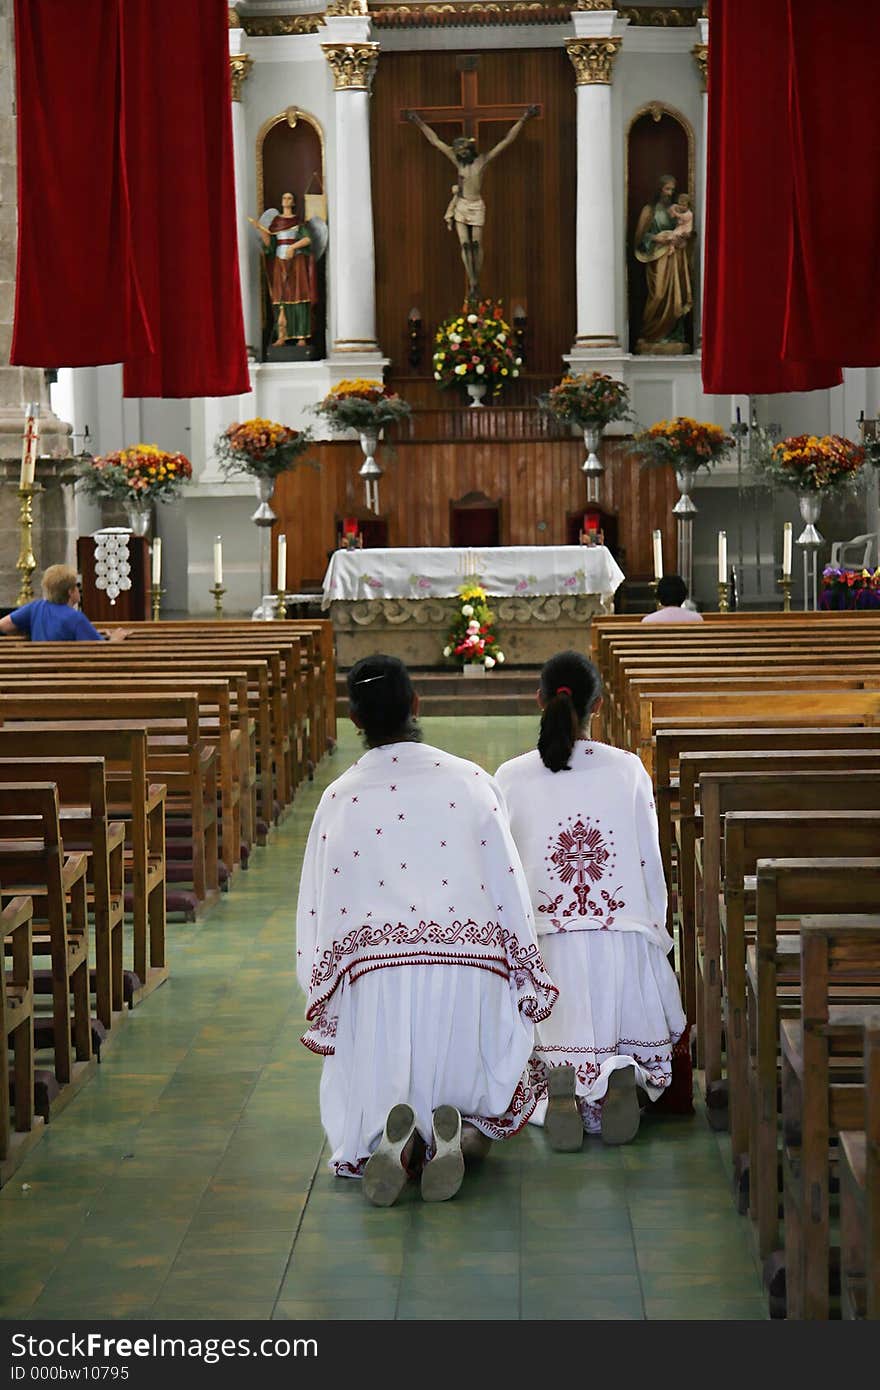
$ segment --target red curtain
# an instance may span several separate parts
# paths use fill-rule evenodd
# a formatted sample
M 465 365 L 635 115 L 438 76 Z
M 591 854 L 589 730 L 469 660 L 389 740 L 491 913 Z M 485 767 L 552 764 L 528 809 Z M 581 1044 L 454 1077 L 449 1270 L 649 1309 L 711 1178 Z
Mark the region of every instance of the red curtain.
M 79 0 L 74 8 L 63 0 L 16 0 L 20 231 L 12 363 L 45 366 L 125 362 L 125 395 L 179 397 L 239 394 L 249 389 L 238 274 L 228 59 L 227 6 L 220 0 L 176 0 L 173 42 L 168 42 L 148 0 Z
M 708 172 L 702 362 L 704 388 L 708 393 L 759 394 L 816 389 L 840 383 L 842 357 L 801 338 L 786 343 L 786 316 L 792 272 L 795 207 L 789 91 L 790 64 L 788 0 L 713 0 L 710 8 Z M 838 184 L 832 168 L 818 169 L 810 158 L 812 195 L 825 202 L 830 184 Z M 811 7 L 814 0 L 796 0 Z

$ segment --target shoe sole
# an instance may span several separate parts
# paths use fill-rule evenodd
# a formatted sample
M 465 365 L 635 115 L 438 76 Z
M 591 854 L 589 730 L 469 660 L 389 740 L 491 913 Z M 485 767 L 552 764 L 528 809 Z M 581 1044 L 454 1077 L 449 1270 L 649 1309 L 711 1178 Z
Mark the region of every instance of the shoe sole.
M 423 1200 L 431 1202 L 448 1200 L 456 1194 L 461 1186 L 465 1171 L 465 1163 L 461 1148 L 461 1118 L 459 1112 L 452 1106 L 440 1106 L 434 1111 L 433 1120 L 434 1135 L 437 1142 L 437 1154 L 423 1169 L 421 1181 L 421 1193 Z
M 613 1072 L 609 1078 L 608 1089 L 602 1108 L 601 1119 L 601 1136 L 604 1143 L 614 1145 L 629 1143 L 639 1131 L 640 1113 L 634 1070 L 631 1066 Z
M 385 1128 L 378 1147 L 366 1164 L 363 1176 L 363 1191 L 367 1201 L 376 1206 L 387 1207 L 393 1205 L 402 1192 L 408 1180 L 408 1174 L 401 1161 L 401 1154 L 415 1128 L 415 1117 L 410 1105 L 400 1104 L 393 1107 L 388 1115 Z
M 573 1066 L 551 1068 L 548 1078 L 548 1103 L 544 1126 L 548 1142 L 556 1152 L 575 1152 L 581 1149 L 584 1135 L 583 1122 L 576 1103 L 576 1076 Z

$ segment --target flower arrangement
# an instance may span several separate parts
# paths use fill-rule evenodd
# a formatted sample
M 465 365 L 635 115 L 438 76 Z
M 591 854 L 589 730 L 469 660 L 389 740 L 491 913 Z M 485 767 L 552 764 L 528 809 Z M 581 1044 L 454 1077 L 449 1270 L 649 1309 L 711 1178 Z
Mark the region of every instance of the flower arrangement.
M 268 419 L 254 418 L 244 422 L 231 424 L 215 440 L 215 453 L 220 461 L 221 471 L 227 476 L 243 472 L 259 479 L 273 479 L 295 466 L 313 439 L 309 431 L 299 431 Z
M 168 501 L 180 495 L 183 486 L 192 476 L 192 464 L 183 454 L 164 451 L 154 444 L 138 444 L 94 459 L 83 474 L 81 484 L 83 492 L 96 499 L 107 499 L 129 504 Z
M 566 375 L 549 393 L 546 399 L 546 410 L 556 418 L 580 428 L 603 428 L 612 421 L 630 419 L 629 393 L 626 385 L 606 374 L 595 371 L 588 374 Z
M 490 670 L 497 664 L 503 664 L 505 658 L 493 629 L 494 616 L 488 605 L 485 592 L 481 586 L 472 582 L 462 586 L 460 590 L 461 606 L 449 630 L 443 652 L 445 658 L 458 664 L 482 664 L 486 670 Z
M 822 583 L 818 607 L 823 610 L 880 608 L 880 567 L 873 572 L 866 569 L 858 570 L 847 570 L 834 566 L 826 566 L 822 574 Z
M 342 380 L 319 402 L 312 408 L 316 414 L 323 416 L 334 430 L 352 428 L 360 432 L 378 432 L 381 428 L 409 415 L 412 408 L 401 396 L 379 381 L 363 379 Z
M 646 465 L 696 469 L 702 467 L 709 469 L 733 446 L 733 438 L 720 427 L 711 423 L 697 421 L 689 417 L 678 417 L 659 421 L 634 436 L 634 450 Z
M 518 377 L 522 359 L 516 354 L 513 331 L 503 317 L 501 302 L 488 299 L 477 302 L 466 301 L 459 313 L 443 321 L 436 332 L 433 359 L 434 378 L 443 389 L 455 385 L 485 385 L 494 396 L 499 393 L 508 379 Z
M 773 446 L 758 462 L 758 467 L 769 480 L 802 491 L 817 492 L 848 486 L 855 482 L 866 460 L 865 448 L 846 438 L 834 435 L 820 437 L 813 435 L 788 436 Z

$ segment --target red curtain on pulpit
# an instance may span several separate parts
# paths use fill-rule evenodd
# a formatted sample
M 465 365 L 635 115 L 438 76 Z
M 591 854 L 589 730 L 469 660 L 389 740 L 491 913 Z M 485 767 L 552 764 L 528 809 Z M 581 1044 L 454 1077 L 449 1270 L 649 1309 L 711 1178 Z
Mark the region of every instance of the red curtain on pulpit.
M 871 0 L 854 0 L 844 15 L 826 0 L 713 0 L 710 7 L 708 172 L 703 330 L 703 384 L 708 392 L 755 394 L 824 388 L 841 382 L 843 365 L 880 365 L 880 323 L 871 294 L 880 228 L 880 181 L 876 161 L 876 101 L 871 67 L 880 41 L 880 8 Z
M 16 0 L 19 237 L 12 363 L 45 367 L 123 362 L 126 395 L 179 397 L 239 394 L 249 389 L 238 272 L 228 55 L 228 7 L 220 0 L 175 0 L 172 39 L 148 0 Z

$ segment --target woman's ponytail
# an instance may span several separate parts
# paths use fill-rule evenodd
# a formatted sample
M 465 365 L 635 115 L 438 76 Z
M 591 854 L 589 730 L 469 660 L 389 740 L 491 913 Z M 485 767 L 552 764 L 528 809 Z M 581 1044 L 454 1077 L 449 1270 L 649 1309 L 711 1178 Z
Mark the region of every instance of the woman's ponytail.
M 597 669 L 582 653 L 571 650 L 556 654 L 546 663 L 541 672 L 540 692 L 543 709 L 538 746 L 538 751 L 545 766 L 552 771 L 570 770 L 570 760 L 576 741 L 581 734 L 589 714 L 602 694 L 601 680 Z

